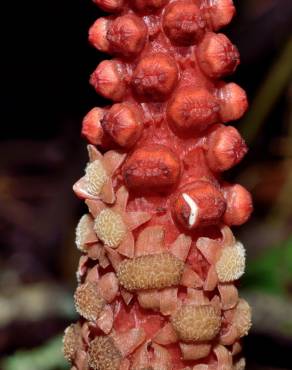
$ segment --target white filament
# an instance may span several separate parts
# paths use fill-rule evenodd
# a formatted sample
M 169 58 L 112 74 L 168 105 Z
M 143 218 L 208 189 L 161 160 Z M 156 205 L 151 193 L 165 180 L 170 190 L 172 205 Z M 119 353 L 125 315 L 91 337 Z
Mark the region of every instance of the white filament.
M 189 206 L 191 211 L 189 217 L 189 226 L 192 227 L 196 222 L 198 215 L 199 209 L 196 203 L 188 194 L 184 193 L 182 195 L 184 199 Z

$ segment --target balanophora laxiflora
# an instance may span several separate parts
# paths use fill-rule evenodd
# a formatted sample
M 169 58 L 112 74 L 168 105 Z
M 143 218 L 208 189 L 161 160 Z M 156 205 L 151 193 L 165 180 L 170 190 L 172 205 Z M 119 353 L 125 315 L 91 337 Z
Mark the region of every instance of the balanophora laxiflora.
M 88 141 L 89 160 L 83 176 L 74 184 L 74 192 L 88 205 L 88 213 L 81 217 L 76 230 L 76 246 L 82 253 L 77 273 L 79 284 L 75 293 L 75 306 L 83 319 L 66 330 L 64 338 L 64 354 L 74 370 L 237 370 L 245 368 L 245 361 L 240 354 L 240 340 L 248 331 L 251 325 L 251 310 L 247 302 L 240 298 L 235 284 L 245 271 L 245 250 L 243 244 L 235 239 L 229 227 L 246 223 L 252 211 L 252 201 L 249 192 L 240 185 L 226 183 L 222 178 L 222 173 L 237 165 L 247 152 L 246 144 L 237 129 L 223 124 L 239 119 L 247 108 L 246 93 L 234 82 L 225 83 L 222 78 L 234 72 L 239 63 L 239 51 L 225 35 L 216 32 L 230 22 L 235 12 L 232 0 L 95 0 L 96 5 L 112 14 L 98 19 L 89 30 L 89 41 L 97 49 L 114 57 L 100 63 L 90 77 L 90 82 L 96 92 L 113 102 L 113 106 L 95 107 L 83 118 L 82 134 Z

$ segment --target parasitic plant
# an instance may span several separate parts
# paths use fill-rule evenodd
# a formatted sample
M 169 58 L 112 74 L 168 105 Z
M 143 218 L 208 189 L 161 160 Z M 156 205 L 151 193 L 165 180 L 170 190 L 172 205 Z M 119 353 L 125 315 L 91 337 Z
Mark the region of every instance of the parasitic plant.
M 95 48 L 112 56 L 111 60 L 102 61 L 91 75 L 90 81 L 96 92 L 115 103 L 111 106 L 93 108 L 86 116 L 83 122 L 82 134 L 88 141 L 89 160 L 84 175 L 73 187 L 77 196 L 85 201 L 89 213 L 82 217 L 76 229 L 76 245 L 82 253 L 77 273 L 78 285 L 75 295 L 76 309 L 81 316 L 80 321 L 66 329 L 64 340 L 64 354 L 75 370 L 237 370 L 246 368 L 241 353 L 240 339 L 247 334 L 251 324 L 251 311 L 247 302 L 239 298 L 236 283 L 245 270 L 245 248 L 233 235 L 230 227 L 246 223 L 252 211 L 251 195 L 241 185 L 225 183 L 221 174 L 239 163 L 247 152 L 246 144 L 236 129 L 223 124 L 239 119 L 247 109 L 247 99 L 244 91 L 234 83 L 225 83 L 223 78 L 235 71 L 239 63 L 239 52 L 225 35 L 216 32 L 230 22 L 236 10 L 231 0 L 93 0 L 99 7 L 112 14 L 98 19 L 89 30 L 89 40 Z

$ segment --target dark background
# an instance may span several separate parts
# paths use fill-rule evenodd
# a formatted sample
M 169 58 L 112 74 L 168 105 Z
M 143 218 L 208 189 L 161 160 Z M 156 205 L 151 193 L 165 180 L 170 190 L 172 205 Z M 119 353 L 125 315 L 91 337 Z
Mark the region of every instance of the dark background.
M 53 370 L 66 368 L 60 353 L 60 336 L 65 326 L 75 318 L 72 299 L 78 255 L 74 247 L 74 227 L 83 211 L 82 204 L 74 196 L 71 190 L 72 184 L 80 175 L 86 161 L 85 142 L 80 139 L 81 119 L 90 108 L 103 103 L 88 84 L 89 76 L 103 56 L 87 44 L 87 29 L 101 13 L 89 0 L 7 1 L 0 4 L 1 29 L 0 58 L 0 116 L 1 120 L 0 171 L 0 355 L 3 370 Z M 234 231 L 248 249 L 249 265 L 246 276 L 242 283 L 242 295 L 248 298 L 254 308 L 254 325 L 251 334 L 245 341 L 248 369 L 292 369 L 292 104 L 292 0 L 245 0 L 235 1 L 239 14 L 225 31 L 241 52 L 242 64 L 232 79 L 246 89 L 251 103 L 250 111 L 237 125 L 250 146 L 250 152 L 239 167 L 225 175 L 228 180 L 241 183 L 251 191 L 254 197 L 255 211 L 250 223 Z

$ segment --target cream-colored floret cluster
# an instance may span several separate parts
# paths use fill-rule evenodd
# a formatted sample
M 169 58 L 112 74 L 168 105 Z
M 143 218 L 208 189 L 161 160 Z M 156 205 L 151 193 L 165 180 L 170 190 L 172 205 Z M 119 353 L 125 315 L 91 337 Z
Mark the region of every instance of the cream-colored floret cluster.
M 88 231 L 88 227 L 91 225 L 93 225 L 93 221 L 91 216 L 88 214 L 84 214 L 80 219 L 76 228 L 75 235 L 75 243 L 77 247 L 81 252 L 85 252 L 86 251 L 84 248 L 84 240 L 86 236 Z
M 79 348 L 81 343 L 80 328 L 79 324 L 72 324 L 68 327 L 67 327 L 64 333 L 63 342 L 63 353 L 65 358 L 70 362 L 72 362 L 76 353 Z
M 183 341 L 189 342 L 196 341 L 203 341 L 212 340 L 218 333 L 220 329 L 221 323 L 221 316 L 219 311 L 215 309 L 212 305 L 185 305 L 172 317 L 171 321 L 174 328 L 179 338 Z
M 95 196 L 99 196 L 101 192 L 104 185 L 108 178 L 108 176 L 101 161 L 99 160 L 95 160 L 87 165 L 85 172 L 85 178 L 87 189 L 87 190 L 91 195 Z
M 244 247 L 241 242 L 237 242 L 232 246 L 223 248 L 219 259 L 216 264 L 216 269 L 218 277 L 220 282 L 231 282 L 237 280 L 244 274 L 245 268 L 245 251 Z
M 100 213 L 95 220 L 94 229 L 99 239 L 103 241 L 106 245 L 111 247 L 116 248 L 124 238 L 126 234 L 127 230 L 126 226 L 120 214 L 110 209 L 103 209 Z
M 179 284 L 184 267 L 184 263 L 170 253 L 163 253 L 157 254 L 143 256 L 128 260 L 123 261 L 119 267 L 118 273 L 117 273 L 120 284 L 128 290 L 133 291 L 143 289 L 160 289 L 177 285 Z
M 89 349 L 88 354 L 89 352 L 89 365 L 95 370 L 119 370 L 122 357 L 121 354 L 115 345 L 114 341 L 109 337 L 101 336 L 97 336 L 90 344 Z
M 90 321 L 96 321 L 99 317 L 106 303 L 99 293 L 98 289 L 97 284 L 89 282 L 81 285 L 77 288 L 74 296 L 75 302 L 75 306 L 78 313 L 85 318 Z
M 251 317 L 252 315 L 251 308 L 247 301 L 243 299 L 240 299 L 236 307 L 235 311 L 235 315 L 233 320 L 235 325 L 238 332 L 238 336 L 241 337 L 247 335 L 252 325 Z

